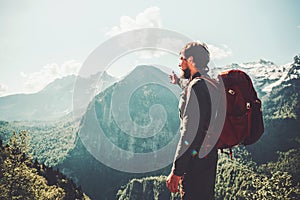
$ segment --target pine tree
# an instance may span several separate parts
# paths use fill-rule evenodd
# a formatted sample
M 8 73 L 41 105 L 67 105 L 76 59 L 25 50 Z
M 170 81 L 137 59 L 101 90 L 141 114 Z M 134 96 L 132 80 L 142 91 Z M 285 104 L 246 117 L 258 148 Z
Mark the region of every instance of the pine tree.
M 21 131 L 19 134 L 13 133 L 13 135 L 9 141 L 8 145 L 5 148 L 1 149 L 1 153 L 0 166 L 1 164 L 0 195 L 1 199 L 31 199 L 63 199 L 65 195 L 64 190 L 56 186 L 47 186 L 47 180 L 43 177 L 37 174 L 37 168 L 29 167 L 33 165 L 33 161 L 28 153 L 29 149 L 29 139 L 25 131 Z

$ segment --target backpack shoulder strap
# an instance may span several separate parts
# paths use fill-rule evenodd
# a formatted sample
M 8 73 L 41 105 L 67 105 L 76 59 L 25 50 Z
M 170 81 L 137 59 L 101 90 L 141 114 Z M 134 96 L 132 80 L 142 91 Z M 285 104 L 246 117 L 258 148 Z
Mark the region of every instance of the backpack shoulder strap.
M 219 85 L 218 81 L 214 79 L 208 77 L 200 76 L 201 77 L 197 77 L 197 79 L 201 79 L 205 81 L 207 83 L 208 83 L 214 87 L 212 88 L 219 89 L 218 85 Z

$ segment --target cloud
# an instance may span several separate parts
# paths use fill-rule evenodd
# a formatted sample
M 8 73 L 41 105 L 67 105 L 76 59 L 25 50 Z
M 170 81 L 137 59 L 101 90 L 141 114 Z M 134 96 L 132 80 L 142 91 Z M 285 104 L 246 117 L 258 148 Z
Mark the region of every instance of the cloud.
M 117 26 L 112 27 L 105 35 L 112 36 L 128 31 L 141 28 L 161 28 L 162 26 L 162 22 L 160 13 L 160 9 L 157 7 L 150 7 L 148 8 L 147 8 L 136 16 L 132 18 L 133 17 L 127 16 L 121 16 L 120 19 L 120 24 Z M 166 53 L 158 50 L 157 51 L 153 50 L 143 50 L 143 49 L 140 51 L 136 51 L 135 54 L 141 59 L 149 59 L 156 58 L 160 57 Z
M 25 79 L 25 85 L 24 92 L 27 93 L 31 93 L 40 91 L 42 89 L 48 84 L 54 80 L 58 78 L 61 78 L 68 75 L 77 75 L 79 70 L 81 66 L 81 63 L 79 63 L 73 60 L 70 60 L 60 65 L 55 63 L 44 65 L 40 71 L 39 71 L 27 74 L 23 72 L 20 73 L 21 77 Z
M 1 84 L 0 82 L 0 96 L 4 95 L 7 91 L 8 89 L 8 88 L 5 84 Z
M 298 25 L 297 28 L 300 28 L 300 25 Z
M 149 28 L 154 27 L 158 28 L 162 27 L 162 25 L 160 13 L 160 9 L 157 7 L 149 7 L 137 15 L 136 17 L 132 18 L 129 16 L 121 16 L 120 20 L 120 24 L 121 25 L 112 27 L 106 34 L 106 35 L 111 36 L 127 31 L 140 28 Z
M 228 57 L 232 55 L 232 51 L 227 45 L 223 45 L 223 48 L 215 46 L 215 45 L 208 44 L 208 49 L 210 53 L 211 59 L 222 59 Z

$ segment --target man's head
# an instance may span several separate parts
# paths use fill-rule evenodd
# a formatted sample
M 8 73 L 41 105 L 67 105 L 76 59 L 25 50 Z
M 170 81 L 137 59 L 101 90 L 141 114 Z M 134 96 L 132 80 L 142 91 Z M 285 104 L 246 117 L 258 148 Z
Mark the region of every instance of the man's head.
M 199 73 L 206 73 L 208 72 L 208 68 L 207 65 L 210 59 L 210 54 L 206 45 L 207 44 L 196 42 L 189 42 L 191 43 L 187 43 L 180 52 L 180 58 L 182 61 L 182 65 L 184 65 L 185 60 L 187 63 L 186 67 L 190 69 L 188 70 L 192 70 L 187 66 L 192 66 L 196 68 L 201 72 Z M 182 66 L 181 66 L 183 70 L 186 69 Z

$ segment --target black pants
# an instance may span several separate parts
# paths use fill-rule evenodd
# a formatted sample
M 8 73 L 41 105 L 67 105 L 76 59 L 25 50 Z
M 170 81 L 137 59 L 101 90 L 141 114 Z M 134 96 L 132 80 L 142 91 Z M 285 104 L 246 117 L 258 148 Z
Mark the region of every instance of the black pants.
M 188 170 L 184 175 L 182 181 L 182 189 L 181 196 L 183 200 L 209 200 L 214 199 L 214 190 L 216 175 L 217 160 L 218 156 L 217 155 L 217 149 L 213 149 L 206 158 L 201 159 L 197 157 L 192 159 L 189 164 Z

